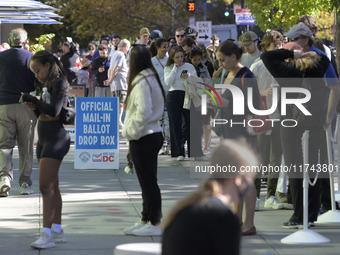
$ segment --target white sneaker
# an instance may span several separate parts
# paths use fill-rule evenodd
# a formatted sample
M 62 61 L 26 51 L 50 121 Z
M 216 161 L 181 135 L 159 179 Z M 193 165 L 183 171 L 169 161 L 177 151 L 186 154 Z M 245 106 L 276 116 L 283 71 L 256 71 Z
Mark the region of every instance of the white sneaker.
M 0 197 L 8 197 L 9 193 L 7 192 L 5 192 L 1 193 L 0 191 Z
M 257 196 L 256 200 L 255 211 L 259 211 L 260 209 L 260 201 L 261 201 Z
M 146 223 L 142 222 L 138 222 L 136 223 L 131 227 L 127 228 L 123 230 L 124 234 L 129 235 L 133 235 L 133 231 L 136 230 L 140 229 L 144 227 L 146 226 L 144 225 L 148 225 Z
M 132 231 L 133 235 L 140 236 L 161 236 L 163 232 L 161 228 L 159 226 L 155 226 L 151 224 L 146 224 L 145 226 L 139 229 L 134 230 Z
M 275 196 L 270 196 L 272 197 L 267 198 L 264 204 L 264 208 L 271 209 L 275 209 L 275 210 L 279 209 L 283 209 L 284 205 L 281 203 L 280 202 Z
M 67 241 L 65 235 L 64 237 L 64 233 L 62 229 L 60 233 L 59 233 L 52 230 L 51 232 L 52 238 L 53 238 L 55 243 L 66 243 Z
M 11 187 L 10 178 L 7 176 L 2 176 L 0 179 L 0 193 L 5 193 L 9 191 Z
M 177 161 L 184 161 L 185 159 L 185 157 L 183 156 L 178 156 L 177 159 Z
M 35 242 L 31 243 L 31 247 L 39 249 L 43 249 L 52 248 L 56 246 L 53 240 L 52 236 L 50 236 L 44 231 L 42 231 L 40 236 Z
M 20 188 L 20 194 L 23 195 L 29 195 L 34 193 L 33 189 L 28 184 L 24 182 L 24 184 L 23 182 Z

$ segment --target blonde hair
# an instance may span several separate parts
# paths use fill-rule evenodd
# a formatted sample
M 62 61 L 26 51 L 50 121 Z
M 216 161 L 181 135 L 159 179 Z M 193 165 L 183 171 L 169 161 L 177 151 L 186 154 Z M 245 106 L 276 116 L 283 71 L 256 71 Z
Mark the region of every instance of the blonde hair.
M 296 67 L 301 71 L 305 71 L 308 69 L 317 67 L 317 65 L 321 58 L 316 52 L 311 51 L 305 53 L 300 57 L 296 59 L 295 64 Z
M 234 180 L 235 177 L 240 176 L 244 176 L 247 174 L 237 172 L 228 172 L 226 177 L 226 173 L 214 174 L 212 177 L 201 183 L 197 189 L 186 197 L 180 200 L 173 208 L 170 212 L 166 220 L 164 221 L 163 226 L 165 228 L 169 226 L 179 212 L 188 207 L 197 203 L 202 202 L 206 200 L 211 197 L 216 196 L 222 193 L 222 187 L 228 183 Z M 223 166 L 229 165 L 231 166 L 235 166 L 238 171 L 242 166 L 250 166 L 258 164 L 258 158 L 248 145 L 240 141 L 227 139 L 220 143 L 220 145 L 214 152 L 211 159 L 211 165 L 216 166 L 216 165 Z M 246 173 L 250 176 L 247 177 L 254 177 L 254 173 Z

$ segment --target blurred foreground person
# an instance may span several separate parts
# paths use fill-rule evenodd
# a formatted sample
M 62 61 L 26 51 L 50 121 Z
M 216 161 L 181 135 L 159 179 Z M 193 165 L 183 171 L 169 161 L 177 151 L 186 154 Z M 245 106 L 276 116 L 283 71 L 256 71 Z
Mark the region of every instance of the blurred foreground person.
M 236 140 L 230 140 L 228 139 L 221 142 L 220 146 L 213 153 L 210 166 L 233 166 L 238 171 L 221 173 L 216 172 L 208 179 L 200 185 L 198 189 L 188 196 L 177 203 L 170 213 L 164 225 L 165 228 L 163 237 L 162 252 L 163 255 L 185 255 L 189 254 L 202 255 L 223 255 L 227 254 L 234 255 L 240 254 L 240 235 L 241 233 L 240 222 L 238 218 L 229 207 L 229 203 L 238 203 L 242 202 L 247 193 L 253 186 L 253 173 L 239 173 L 239 170 L 244 167 L 249 167 L 258 165 L 257 158 L 251 149 L 246 145 Z

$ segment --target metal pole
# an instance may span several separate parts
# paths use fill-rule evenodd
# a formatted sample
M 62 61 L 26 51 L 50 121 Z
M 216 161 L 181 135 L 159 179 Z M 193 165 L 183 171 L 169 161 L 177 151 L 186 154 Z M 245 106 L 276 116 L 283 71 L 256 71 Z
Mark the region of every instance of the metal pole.
M 309 161 L 309 131 L 305 131 L 302 137 L 303 153 L 303 161 L 304 165 L 303 174 L 303 204 L 304 208 L 303 213 L 303 229 L 308 229 L 308 204 L 308 193 L 309 185 L 308 181 L 309 177 L 307 170 L 308 170 L 307 166 Z

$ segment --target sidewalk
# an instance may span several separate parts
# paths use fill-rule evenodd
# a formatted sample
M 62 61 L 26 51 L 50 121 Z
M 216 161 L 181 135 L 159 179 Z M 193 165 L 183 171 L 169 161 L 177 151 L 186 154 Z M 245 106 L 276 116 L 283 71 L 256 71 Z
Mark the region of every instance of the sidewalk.
M 64 244 L 57 244 L 56 248 L 45 250 L 35 250 L 30 248 L 30 244 L 38 237 L 42 219 L 42 199 L 38 192 L 38 167 L 35 159 L 33 174 L 33 187 L 35 194 L 28 196 L 19 196 L 18 173 L 18 154 L 15 150 L 13 157 L 15 179 L 9 197 L 0 199 L 0 255 L 42 255 L 46 254 L 85 255 L 112 255 L 115 246 L 125 243 L 144 242 L 161 242 L 161 237 L 144 237 L 126 236 L 122 233 L 122 229 L 131 225 L 138 221 L 141 208 L 141 194 L 136 175 L 127 175 L 123 170 L 126 164 L 126 157 L 127 149 L 125 140 L 121 139 L 120 170 L 73 170 L 73 163 L 74 146 L 65 158 L 60 170 L 60 185 L 63 201 L 63 226 L 68 242 Z M 286 245 L 279 241 L 296 230 L 281 229 L 281 224 L 289 219 L 292 211 L 284 210 L 275 211 L 263 209 L 255 214 L 255 222 L 258 233 L 257 235 L 242 238 L 242 255 L 263 254 L 280 254 L 287 255 L 306 254 L 310 255 L 331 254 L 340 254 L 340 225 L 317 225 L 313 230 L 332 240 L 330 244 L 309 246 L 303 245 Z M 162 194 L 162 207 L 165 218 L 169 210 L 178 199 L 186 195 L 195 188 L 199 180 L 191 178 L 189 173 L 190 161 L 178 162 L 168 156 L 159 156 L 159 164 L 158 179 Z M 265 189 L 262 189 L 261 208 L 263 208 Z

